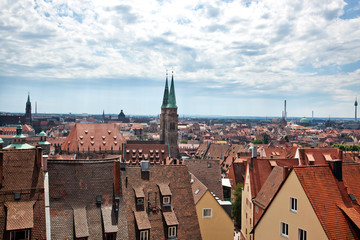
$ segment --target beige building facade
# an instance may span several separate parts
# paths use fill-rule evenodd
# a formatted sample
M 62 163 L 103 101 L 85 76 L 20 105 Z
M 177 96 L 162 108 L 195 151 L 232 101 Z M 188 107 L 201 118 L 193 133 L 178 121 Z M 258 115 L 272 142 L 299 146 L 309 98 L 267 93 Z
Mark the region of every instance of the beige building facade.
M 300 182 L 294 170 L 292 171 L 267 209 L 254 229 L 254 236 L 256 240 L 269 239 L 277 239 L 281 240 L 290 239 L 299 239 L 303 240 L 310 239 L 328 239 L 326 234 Z

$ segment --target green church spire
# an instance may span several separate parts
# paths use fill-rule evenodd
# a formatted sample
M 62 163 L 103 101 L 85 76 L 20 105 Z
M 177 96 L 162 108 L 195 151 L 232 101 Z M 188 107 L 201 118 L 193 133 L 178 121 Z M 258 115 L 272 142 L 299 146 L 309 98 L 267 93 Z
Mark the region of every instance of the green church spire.
M 26 104 L 27 105 L 31 105 L 30 99 L 30 95 L 28 91 L 28 98 Z
M 170 91 L 169 96 L 167 107 L 168 108 L 177 108 L 176 101 L 175 92 L 174 81 L 173 72 L 172 70 L 172 75 Z
M 166 71 L 166 81 L 165 88 L 164 92 L 163 101 L 161 108 L 167 108 L 168 102 L 169 93 L 168 86 L 168 74 Z

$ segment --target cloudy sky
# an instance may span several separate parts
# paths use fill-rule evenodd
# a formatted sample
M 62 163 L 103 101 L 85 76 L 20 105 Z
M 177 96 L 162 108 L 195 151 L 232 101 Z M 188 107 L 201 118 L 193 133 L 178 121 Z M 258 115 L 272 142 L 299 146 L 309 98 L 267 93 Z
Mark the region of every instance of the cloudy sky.
M 283 100 L 287 99 L 289 117 L 311 116 L 312 109 L 316 117 L 354 117 L 354 97 L 360 97 L 360 0 L 257 0 L 226 0 L 220 1 L 198 0 L 133 0 L 129 1 L 91 0 L 0 0 L 0 111 L 13 112 L 24 112 L 28 92 L 30 92 L 33 109 L 37 100 L 38 112 L 79 113 L 119 113 L 122 108 L 126 114 L 159 114 L 165 80 L 166 69 L 173 70 L 179 114 L 247 116 L 281 116 Z

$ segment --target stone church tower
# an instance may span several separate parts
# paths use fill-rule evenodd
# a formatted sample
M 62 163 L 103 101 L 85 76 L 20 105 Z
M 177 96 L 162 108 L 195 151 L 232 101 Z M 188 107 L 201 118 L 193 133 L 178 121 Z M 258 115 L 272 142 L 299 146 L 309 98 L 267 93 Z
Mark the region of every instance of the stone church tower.
M 169 145 L 170 149 L 170 157 L 175 158 L 179 158 L 180 156 L 178 146 L 178 118 L 176 101 L 175 92 L 174 81 L 173 72 L 171 82 L 170 93 L 168 87 L 168 74 L 166 74 L 166 80 L 163 101 L 161 108 L 160 123 L 160 138 L 164 143 Z
M 30 96 L 28 93 L 28 98 L 26 103 L 25 116 L 25 122 L 26 124 L 30 124 L 32 123 L 31 108 Z

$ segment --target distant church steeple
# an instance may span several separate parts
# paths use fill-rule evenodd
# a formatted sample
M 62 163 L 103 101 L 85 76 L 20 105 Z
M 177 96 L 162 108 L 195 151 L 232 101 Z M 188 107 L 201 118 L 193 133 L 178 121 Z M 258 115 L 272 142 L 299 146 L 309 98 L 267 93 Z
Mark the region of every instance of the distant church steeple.
M 178 118 L 176 100 L 175 94 L 174 77 L 172 71 L 172 77 L 171 81 L 170 92 L 169 93 L 168 86 L 168 75 L 166 72 L 166 79 L 164 93 L 163 100 L 161 108 L 160 123 L 160 138 L 164 143 L 169 145 L 170 149 L 170 157 L 175 158 L 179 158 L 179 152 L 177 140 L 178 140 Z
M 30 124 L 31 124 L 32 120 L 31 112 L 31 108 L 30 95 L 28 92 L 28 98 L 26 103 L 25 116 L 25 123 Z

